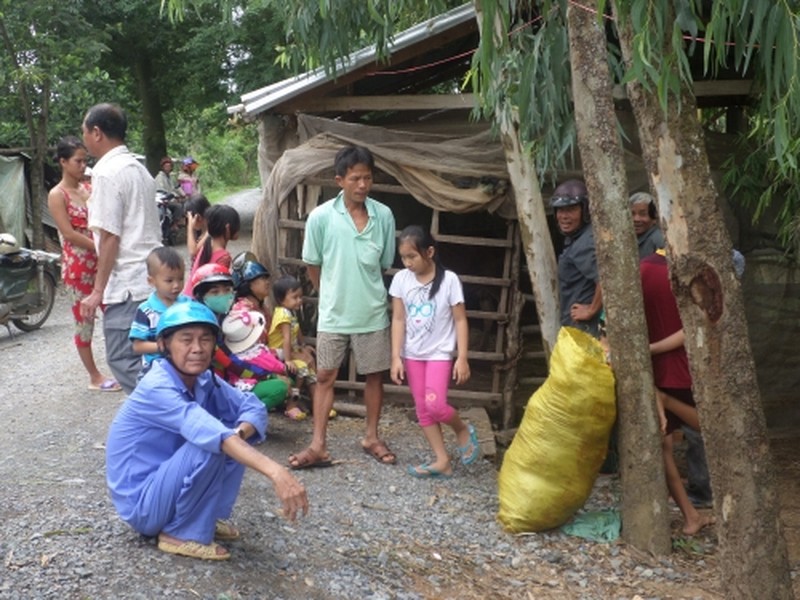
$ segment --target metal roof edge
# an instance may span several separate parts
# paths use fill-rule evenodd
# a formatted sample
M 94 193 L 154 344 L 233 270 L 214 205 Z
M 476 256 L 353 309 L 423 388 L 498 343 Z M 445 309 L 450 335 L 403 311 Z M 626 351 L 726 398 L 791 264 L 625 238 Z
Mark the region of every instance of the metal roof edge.
M 327 74 L 322 67 L 277 82 L 242 95 L 240 104 L 228 107 L 228 114 L 240 113 L 246 116 L 253 116 L 265 111 L 272 107 L 339 76 L 349 73 L 375 60 L 378 54 L 375 45 L 354 51 L 345 59 L 337 61 L 335 74 Z M 476 17 L 473 3 L 468 3 L 413 26 L 397 35 L 388 48 L 390 54 L 432 36 L 448 30 Z

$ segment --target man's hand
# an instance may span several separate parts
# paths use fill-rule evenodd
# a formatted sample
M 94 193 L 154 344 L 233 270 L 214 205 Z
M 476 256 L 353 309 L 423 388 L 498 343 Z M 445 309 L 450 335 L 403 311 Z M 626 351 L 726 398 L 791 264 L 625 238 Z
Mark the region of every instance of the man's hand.
M 570 309 L 570 315 L 573 321 L 578 322 L 583 321 L 587 321 L 593 318 L 594 314 L 591 309 L 591 305 L 587 304 L 573 304 Z
M 103 295 L 99 290 L 93 289 L 91 293 L 80 301 L 80 315 L 84 320 L 93 319 L 95 318 L 96 312 L 102 303 Z
M 309 505 L 305 488 L 286 468 L 282 468 L 271 478 L 277 495 L 282 504 L 284 516 L 290 521 L 295 521 L 298 514 L 307 515 L 309 509 Z

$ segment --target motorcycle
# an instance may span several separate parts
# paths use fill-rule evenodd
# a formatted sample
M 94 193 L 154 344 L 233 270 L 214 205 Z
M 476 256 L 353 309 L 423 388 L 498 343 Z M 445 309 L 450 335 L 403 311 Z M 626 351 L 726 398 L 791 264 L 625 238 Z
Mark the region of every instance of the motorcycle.
M 162 241 L 163 245 L 168 246 L 175 245 L 176 237 L 176 233 L 173 227 L 173 213 L 169 204 L 176 198 L 175 194 L 162 190 L 157 190 L 155 199 L 158 210 Z
M 51 313 L 54 304 L 57 283 L 60 278 L 60 255 L 43 251 L 26 249 L 19 246 L 15 237 L 9 234 L 0 234 L 0 324 L 5 325 L 12 336 L 10 322 L 25 333 L 41 327 Z
M 158 210 L 162 240 L 162 244 L 166 246 L 172 246 L 176 244 L 180 229 L 185 226 L 185 220 L 182 218 L 183 214 L 182 201 L 177 201 L 178 196 L 174 193 L 159 189 L 157 190 L 155 199 Z

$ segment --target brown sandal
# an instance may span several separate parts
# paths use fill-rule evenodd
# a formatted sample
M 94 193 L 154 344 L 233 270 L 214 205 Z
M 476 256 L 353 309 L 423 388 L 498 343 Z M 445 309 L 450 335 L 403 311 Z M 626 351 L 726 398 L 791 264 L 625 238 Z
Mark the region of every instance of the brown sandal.
M 395 453 L 390 450 L 384 441 L 378 440 L 367 446 L 362 445 L 362 448 L 365 453 L 371 456 L 378 462 L 382 464 L 391 465 L 396 464 L 397 460 Z
M 298 470 L 312 468 L 320 468 L 333 466 L 333 462 L 329 456 L 322 455 L 310 447 L 296 454 L 291 454 L 288 459 L 289 461 L 289 468 L 293 470 Z

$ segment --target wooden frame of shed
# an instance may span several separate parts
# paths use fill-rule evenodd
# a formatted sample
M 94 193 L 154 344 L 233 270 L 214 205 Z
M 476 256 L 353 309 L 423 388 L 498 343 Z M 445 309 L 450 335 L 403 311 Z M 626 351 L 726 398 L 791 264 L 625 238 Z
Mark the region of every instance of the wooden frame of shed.
M 274 267 L 296 271 L 302 268 L 300 253 L 305 205 L 334 196 L 332 172 L 322 177 L 319 172 L 295 180 L 297 188 L 281 203 L 268 187 L 275 162 L 303 141 L 298 128 L 298 115 L 314 115 L 331 119 L 331 123 L 371 123 L 387 129 L 464 136 L 487 130 L 489 124 L 470 122 L 469 115 L 476 103 L 471 94 L 426 94 L 435 85 L 461 79 L 469 68 L 472 54 L 480 39 L 473 4 L 466 4 L 398 34 L 391 45 L 389 64 L 378 64 L 375 48 L 365 48 L 341 60 L 334 75 L 319 69 L 266 86 L 242 96 L 241 104 L 229 108 L 229 113 L 259 120 L 259 165 L 264 191 L 261 214 L 254 226 L 254 249 L 261 258 L 269 257 Z M 470 360 L 489 365 L 489 389 L 452 389 L 452 396 L 457 402 L 499 410 L 504 428 L 512 425 L 522 404 L 547 374 L 536 322 L 521 323 L 534 298 L 520 289 L 524 267 L 516 221 L 509 219 L 504 235 L 498 238 L 441 230 L 444 212 L 435 208 L 426 222 L 440 243 L 466 248 L 503 249 L 502 268 L 489 276 L 459 273 L 465 286 L 476 285 L 499 290 L 497 306 L 494 310 L 468 309 L 468 316 L 473 327 L 488 320 L 498 326 L 492 348 L 471 350 Z M 699 81 L 694 85 L 699 106 L 734 106 L 747 103 L 752 81 Z M 389 175 L 378 180 L 372 189 L 379 201 L 386 195 L 408 199 L 420 196 Z M 352 393 L 364 388 L 352 368 L 336 382 L 337 388 Z M 255 229 L 271 220 L 275 221 L 278 241 L 271 250 Z M 517 370 L 521 357 L 527 369 L 533 360 L 541 365 L 519 378 Z M 386 385 L 387 393 L 407 393 L 405 387 Z M 624 105 L 624 90 L 620 87 L 614 95 Z M 499 143 L 487 141 L 494 148 Z

